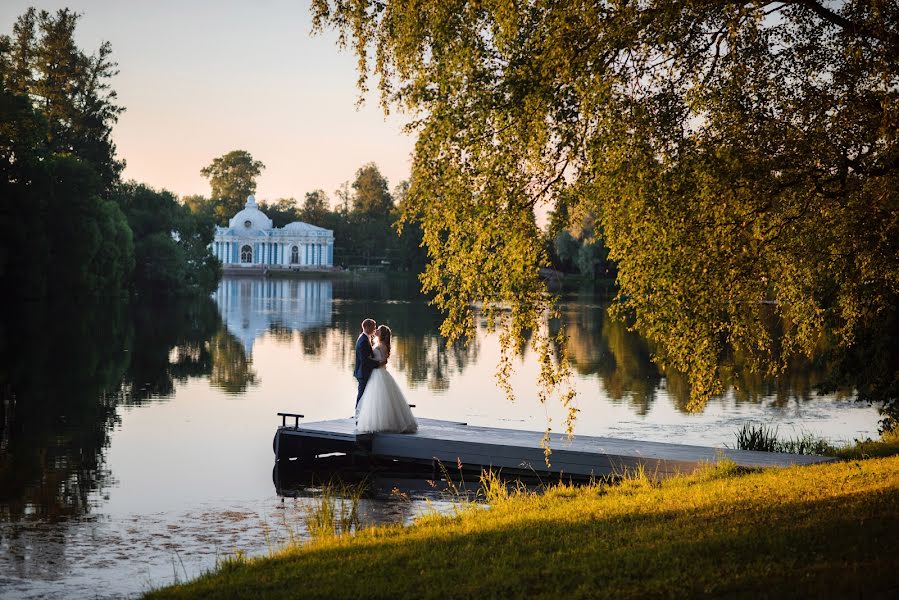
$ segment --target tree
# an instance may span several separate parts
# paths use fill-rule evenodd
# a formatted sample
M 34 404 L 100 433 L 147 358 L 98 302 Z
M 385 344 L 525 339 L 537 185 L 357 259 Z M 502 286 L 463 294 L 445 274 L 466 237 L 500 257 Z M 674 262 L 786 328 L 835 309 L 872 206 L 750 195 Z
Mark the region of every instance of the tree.
M 353 211 L 368 215 L 382 215 L 389 214 L 394 207 L 393 200 L 388 188 L 388 183 L 374 163 L 368 163 L 356 171 L 356 177 L 352 185 L 353 193 Z
M 244 207 L 247 197 L 255 193 L 256 189 L 256 179 L 261 173 L 265 166 L 261 161 L 256 161 L 249 152 L 242 150 L 234 150 L 214 159 L 210 164 L 201 170 L 201 174 L 208 179 L 211 187 L 211 198 L 215 205 L 214 210 L 217 222 L 220 226 L 227 224 L 228 219 Z
M 187 195 L 180 198 L 180 203 L 189 209 L 193 214 L 203 214 L 208 216 L 214 220 L 215 216 L 215 204 L 208 198 L 201 195 Z
M 392 195 L 390 195 L 388 183 L 374 163 L 367 163 L 358 169 L 352 185 L 352 209 L 348 216 L 347 241 L 351 263 L 370 265 L 375 264 L 381 265 L 381 261 L 388 260 L 390 248 L 395 240 L 395 233 L 391 228 L 396 219 Z
M 427 262 L 427 253 L 422 242 L 423 233 L 418 221 L 411 221 L 401 224 L 395 221 L 393 226 L 397 231 L 399 238 L 396 243 L 395 262 L 394 266 L 405 271 L 420 273 L 425 269 Z M 410 184 L 409 180 L 403 180 L 395 186 L 393 194 L 396 204 L 398 213 L 402 214 L 407 206 Z
M 754 369 L 777 375 L 792 357 L 806 355 L 823 343 L 844 376 L 828 383 L 855 386 L 861 399 L 884 402 L 888 419 L 899 411 L 899 317 L 899 138 L 896 126 L 899 109 L 899 4 L 850 0 L 835 6 L 814 0 L 735 2 L 697 0 L 593 3 L 428 1 L 412 4 L 393 1 L 313 0 L 314 27 L 319 31 L 333 25 L 357 52 L 364 90 L 372 58 L 385 110 L 395 105 L 417 116 L 412 126 L 418 133 L 406 219 L 421 221 L 431 259 L 422 284 L 448 314 L 442 329 L 451 339 L 473 330 L 472 304 L 511 308 L 507 341 L 521 341 L 519 332 L 538 325 L 547 306 L 536 268 L 547 263 L 546 252 L 527 243 L 539 235 L 532 211 L 537 204 L 570 201 L 572 210 L 595 214 L 618 270 L 618 313 L 657 345 L 656 360 L 686 374 L 694 410 L 722 389 L 720 374 L 733 350 L 743 354 Z
M 259 203 L 259 207 L 273 222 L 273 227 L 282 227 L 297 220 L 299 212 L 297 206 L 296 199 L 292 198 L 281 198 L 271 203 L 267 203 L 263 202 Z
M 114 197 L 126 217 L 134 236 L 135 260 L 134 284 L 138 294 L 146 296 L 167 296 L 194 293 L 207 294 L 214 290 L 219 278 L 220 264 L 208 249 L 213 240 L 214 224 L 209 214 L 193 213 L 188 206 L 179 204 L 172 193 L 164 190 L 158 191 L 146 185 L 130 181 L 117 186 Z
M 31 99 L 34 106 L 47 120 L 46 143 L 52 152 L 76 156 L 94 169 L 100 178 L 104 191 L 108 191 L 118 179 L 124 163 L 115 159 L 116 148 L 111 139 L 112 128 L 124 109 L 116 104 L 116 92 L 110 88 L 109 80 L 118 73 L 116 63 L 111 60 L 112 49 L 108 42 L 102 43 L 95 54 L 87 55 L 77 47 L 74 37 L 80 15 L 67 9 L 51 13 L 30 8 L 17 20 L 13 29 L 13 38 L 4 37 L 2 61 L 8 65 L 7 85 L 10 92 Z
M 9 92 L 5 86 L 7 63 L 0 63 L 0 146 L 3 158 L 0 162 L 0 278 L 4 289 L 14 290 L 13 298 L 39 298 L 64 292 L 69 298 L 102 292 L 113 295 L 127 287 L 134 264 L 132 236 L 124 216 L 115 204 L 103 197 L 103 184 L 91 165 L 73 156 L 56 155 L 46 148 L 48 121 L 33 108 L 28 98 Z
M 326 221 L 330 203 L 326 193 L 320 189 L 306 193 L 302 209 L 300 211 L 300 217 L 303 221 L 318 225 L 320 225 Z

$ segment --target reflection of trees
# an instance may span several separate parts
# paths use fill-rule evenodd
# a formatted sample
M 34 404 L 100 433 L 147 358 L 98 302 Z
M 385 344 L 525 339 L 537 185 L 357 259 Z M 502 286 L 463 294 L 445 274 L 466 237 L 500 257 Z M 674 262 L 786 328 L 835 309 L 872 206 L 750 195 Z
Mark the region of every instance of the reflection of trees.
M 116 408 L 119 403 L 129 404 L 171 395 L 175 382 L 209 373 L 213 360 L 206 341 L 220 325 L 218 313 L 210 298 L 201 298 L 154 305 L 133 304 L 121 298 L 79 303 L 27 304 L 7 309 L 5 321 L 0 326 L 0 468 L 0 518 L 7 521 L 34 520 L 53 520 L 87 512 L 90 493 L 104 486 L 107 476 L 103 466 L 103 451 L 109 440 L 109 431 L 117 421 Z
M 106 481 L 102 452 L 108 443 L 108 433 L 116 421 L 116 390 L 126 368 L 127 355 L 122 350 L 131 344 L 132 330 L 127 318 L 126 304 L 120 300 L 111 300 L 97 305 L 36 303 L 10 308 L 0 334 L 0 398 L 4 413 L 0 425 L 0 515 L 5 522 L 27 519 L 55 520 L 87 511 L 89 494 Z
M 568 341 L 568 349 L 572 367 L 581 375 L 597 375 L 605 393 L 613 401 L 627 401 L 642 416 L 649 411 L 662 385 L 676 409 L 688 413 L 690 392 L 689 383 L 683 375 L 663 365 L 656 365 L 652 359 L 654 348 L 652 344 L 637 334 L 628 330 L 625 324 L 606 316 L 605 305 L 591 304 L 591 298 L 580 296 L 561 305 L 561 324 L 553 322 L 553 327 L 564 326 Z M 826 355 L 826 348 L 822 345 L 813 358 L 795 359 L 775 378 L 752 368 L 758 361 L 738 353 L 731 353 L 722 358 L 721 380 L 738 403 L 747 402 L 756 403 L 773 398 L 774 403 L 782 405 L 794 400 L 805 401 L 813 399 L 817 391 L 832 378 L 820 357 Z M 782 324 L 772 322 L 768 328 L 776 334 Z M 850 396 L 849 390 L 837 390 L 839 395 Z M 721 396 L 711 399 L 720 400 Z
M 601 339 L 609 351 L 611 360 L 600 363 L 600 375 L 603 380 L 603 386 L 610 398 L 620 400 L 626 397 L 641 416 L 647 414 L 656 396 L 656 391 L 661 380 L 661 375 L 657 367 L 651 360 L 651 352 L 647 343 L 638 334 L 628 331 L 625 325 L 613 319 L 607 318 L 603 320 Z
M 291 343 L 293 339 L 294 335 L 293 329 L 279 322 L 274 322 L 269 327 L 268 332 L 271 337 L 280 343 Z
M 213 359 L 206 343 L 220 325 L 220 319 L 214 302 L 206 296 L 148 305 L 140 304 L 133 306 L 131 310 L 135 339 L 141 341 L 131 356 L 131 360 L 121 388 L 123 400 L 127 403 L 137 403 L 150 398 L 160 398 L 170 396 L 174 390 L 175 382 L 184 382 L 189 376 L 200 376 L 210 373 Z
M 313 329 L 300 332 L 300 337 L 302 352 L 304 356 L 312 356 L 317 357 L 321 355 L 327 342 L 328 336 L 328 329 Z
M 605 306 L 579 302 L 562 305 L 562 318 L 568 340 L 569 355 L 573 368 L 582 375 L 596 374 L 607 396 L 614 401 L 626 400 L 642 415 L 646 414 L 654 401 L 661 378 L 658 368 L 650 360 L 651 352 L 649 346 L 638 334 L 628 331 L 625 325 L 605 316 Z
M 353 358 L 353 345 L 359 333 L 362 319 L 368 317 L 375 318 L 379 324 L 387 324 L 394 334 L 391 362 L 395 373 L 404 371 L 408 386 L 416 387 L 424 383 L 434 392 L 447 391 L 452 374 L 459 373 L 478 359 L 480 348 L 478 340 L 471 340 L 468 345 L 456 344 L 447 349 L 445 339 L 437 335 L 442 318 L 441 314 L 420 295 L 417 278 L 392 275 L 388 277 L 376 277 L 334 282 L 334 299 L 352 301 L 351 310 L 341 310 L 335 313 L 333 334 L 338 338 L 332 341 L 335 362 L 346 366 L 349 372 Z
M 256 373 L 251 369 L 251 363 L 241 342 L 230 333 L 223 323 L 209 342 L 209 350 L 212 362 L 212 370 L 210 376 L 210 384 L 232 394 L 243 393 L 248 387 L 257 383 Z

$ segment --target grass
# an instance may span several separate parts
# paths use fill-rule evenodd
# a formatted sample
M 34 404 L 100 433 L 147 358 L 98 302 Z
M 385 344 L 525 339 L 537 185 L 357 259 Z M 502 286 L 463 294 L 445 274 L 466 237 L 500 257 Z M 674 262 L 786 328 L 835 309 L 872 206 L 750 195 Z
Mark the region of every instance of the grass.
M 645 473 L 634 473 L 615 486 L 600 482 L 584 487 L 554 486 L 537 495 L 520 486 L 509 488 L 493 474 L 485 474 L 480 485 L 491 510 L 460 510 L 451 516 L 425 515 L 410 527 L 384 526 L 361 530 L 351 535 L 337 533 L 291 546 L 270 557 L 233 561 L 194 581 L 151 592 L 147 598 L 180 598 L 407 597 L 411 598 L 512 597 L 680 597 L 702 595 L 753 597 L 886 597 L 899 593 L 899 455 L 745 473 L 727 460 L 689 475 L 656 482 Z
M 322 485 L 319 492 L 305 508 L 304 522 L 306 530 L 313 539 L 317 539 L 350 533 L 359 527 L 360 522 L 359 517 L 359 502 L 365 490 L 366 482 L 362 482 L 354 485 L 332 480 L 329 484 Z
M 779 439 L 777 427 L 747 423 L 736 433 L 736 448 L 743 450 L 790 453 L 808 455 L 818 455 L 833 456 L 837 449 L 824 440 L 809 432 L 805 432 L 794 438 Z
M 859 459 L 891 456 L 899 454 L 899 429 L 885 432 L 879 440 L 857 440 L 853 443 L 843 446 L 835 446 L 809 432 L 805 432 L 794 438 L 779 439 L 777 427 L 748 423 L 735 433 L 737 449 L 828 456 L 845 459 Z

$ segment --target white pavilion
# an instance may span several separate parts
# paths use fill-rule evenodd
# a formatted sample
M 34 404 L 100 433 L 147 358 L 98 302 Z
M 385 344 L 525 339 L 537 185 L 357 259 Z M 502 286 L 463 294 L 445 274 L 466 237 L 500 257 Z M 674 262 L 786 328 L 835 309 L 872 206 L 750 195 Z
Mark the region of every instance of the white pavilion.
M 334 237 L 332 231 L 303 222 L 292 222 L 281 228 L 275 228 L 272 221 L 257 206 L 255 196 L 247 197 L 246 207 L 230 219 L 228 227 L 216 227 L 212 249 L 215 256 L 220 259 L 225 267 L 244 267 L 316 268 L 333 268 L 333 253 Z

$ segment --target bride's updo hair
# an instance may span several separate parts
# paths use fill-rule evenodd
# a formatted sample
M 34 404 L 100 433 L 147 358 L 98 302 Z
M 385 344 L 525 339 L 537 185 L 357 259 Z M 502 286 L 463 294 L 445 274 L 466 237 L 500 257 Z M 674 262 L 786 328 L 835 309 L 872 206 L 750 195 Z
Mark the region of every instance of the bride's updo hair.
M 386 350 L 386 356 L 389 357 L 391 348 L 391 331 L 386 325 L 382 325 L 377 328 L 376 333 L 379 340 L 380 345 L 384 346 Z

